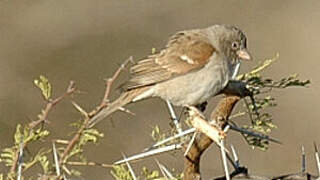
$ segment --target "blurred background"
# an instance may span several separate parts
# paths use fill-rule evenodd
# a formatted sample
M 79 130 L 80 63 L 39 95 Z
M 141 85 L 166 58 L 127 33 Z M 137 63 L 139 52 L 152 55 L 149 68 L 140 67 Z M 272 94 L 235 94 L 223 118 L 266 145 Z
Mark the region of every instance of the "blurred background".
M 267 152 L 250 148 L 239 134 L 231 133 L 228 141 L 236 147 L 242 164 L 247 166 L 251 173 L 270 176 L 300 171 L 301 145 L 305 146 L 307 157 L 307 170 L 316 174 L 316 165 L 314 160 L 313 141 L 320 143 L 319 103 L 320 39 L 320 2 L 316 0 L 305 1 L 277 0 L 262 1 L 248 0 L 244 1 L 234 0 L 227 1 L 217 0 L 178 0 L 174 1 L 134 0 L 119 1 L 115 0 L 61 0 L 43 0 L 21 1 L 15 0 L 0 0 L 0 149 L 12 145 L 13 141 L 12 137 L 17 123 L 26 123 L 35 118 L 44 104 L 39 91 L 33 84 L 33 80 L 42 74 L 48 77 L 53 86 L 53 95 L 57 96 L 64 92 L 70 80 L 74 80 L 77 86 L 83 93 L 74 97 L 75 101 L 88 111 L 99 104 L 104 92 L 104 78 L 110 77 L 123 61 L 131 55 L 136 61 L 150 53 L 152 48 L 160 49 L 164 46 L 169 36 L 180 30 L 206 27 L 216 23 L 233 24 L 238 25 L 247 34 L 249 47 L 255 61 L 243 65 L 240 71 L 245 72 L 264 59 L 274 57 L 278 51 L 281 57 L 263 74 L 274 79 L 297 73 L 303 79 L 309 79 L 313 82 L 309 88 L 292 88 L 284 91 L 278 90 L 272 94 L 278 99 L 278 106 L 272 110 L 274 122 L 278 127 L 271 135 L 282 141 L 283 145 L 272 144 Z M 98 145 L 89 147 L 86 154 L 89 160 L 105 163 L 111 163 L 122 158 L 121 151 L 129 155 L 138 152 L 152 144 L 151 133 L 152 127 L 157 124 L 165 131 L 169 129 L 169 117 L 165 103 L 157 99 L 150 99 L 128 107 L 138 115 L 134 117 L 123 113 L 117 113 L 112 116 L 112 120 L 106 120 L 99 124 L 99 130 L 105 134 L 105 138 Z M 56 107 L 49 117 L 51 123 L 48 127 L 52 132 L 53 137 L 66 139 L 70 138 L 72 127 L 66 125 L 82 118 L 67 99 Z M 203 156 L 201 170 L 205 179 L 224 174 L 217 147 L 211 146 Z M 110 170 L 98 167 L 82 167 L 83 179 L 111 179 Z M 168 167 L 181 171 L 183 167 L 182 152 L 174 155 L 162 155 L 157 158 Z M 156 167 L 153 158 L 131 164 L 137 172 L 142 165 Z M 212 100 L 208 110 L 213 110 L 216 101 Z M 125 72 L 115 86 L 126 78 Z M 38 149 L 30 148 L 31 153 Z M 112 97 L 116 97 L 118 93 L 113 93 Z

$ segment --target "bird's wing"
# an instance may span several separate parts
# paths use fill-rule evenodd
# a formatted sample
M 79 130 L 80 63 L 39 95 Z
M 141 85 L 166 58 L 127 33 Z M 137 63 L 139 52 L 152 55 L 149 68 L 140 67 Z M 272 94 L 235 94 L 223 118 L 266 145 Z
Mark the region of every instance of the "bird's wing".
M 125 89 L 128 90 L 151 85 L 171 79 L 178 76 L 183 75 L 189 72 L 198 70 L 205 66 L 209 61 L 212 55 L 216 50 L 209 41 L 205 34 L 200 31 L 183 31 L 178 33 L 171 37 L 165 49 L 156 54 L 148 56 L 147 58 L 140 61 L 132 67 L 131 66 L 130 73 L 131 77 L 127 83 L 125 83 Z

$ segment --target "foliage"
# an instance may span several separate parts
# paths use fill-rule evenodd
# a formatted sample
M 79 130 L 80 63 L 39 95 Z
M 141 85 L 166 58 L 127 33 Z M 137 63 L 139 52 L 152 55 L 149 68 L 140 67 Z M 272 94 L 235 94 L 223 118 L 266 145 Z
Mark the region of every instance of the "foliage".
M 275 98 L 271 96 L 272 89 L 284 89 L 292 87 L 306 87 L 310 84 L 310 80 L 299 80 L 296 74 L 285 77 L 278 80 L 274 80 L 261 75 L 261 71 L 270 66 L 273 62 L 279 58 L 278 53 L 274 58 L 266 60 L 259 65 L 248 73 L 238 76 L 238 79 L 245 81 L 248 85 L 249 89 L 253 92 L 254 96 L 254 100 L 249 103 L 245 100 L 245 105 L 248 109 L 247 112 L 249 115 L 251 121 L 251 125 L 244 125 L 243 128 L 255 131 L 264 134 L 270 133 L 272 129 L 276 128 L 276 126 L 273 122 L 272 114 L 268 113 L 267 109 L 272 107 L 276 107 L 277 103 Z M 250 146 L 254 147 L 258 147 L 262 150 L 266 150 L 268 148 L 269 142 L 266 140 L 246 135 L 243 135 Z

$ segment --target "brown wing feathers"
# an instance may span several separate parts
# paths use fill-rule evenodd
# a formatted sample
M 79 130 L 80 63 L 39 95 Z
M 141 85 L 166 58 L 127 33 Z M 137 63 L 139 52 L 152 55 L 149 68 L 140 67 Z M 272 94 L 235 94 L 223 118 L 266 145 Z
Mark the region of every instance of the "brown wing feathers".
M 134 89 L 140 87 L 152 85 L 156 83 L 168 80 L 177 76 L 182 75 L 188 72 L 199 69 L 205 65 L 215 50 L 204 35 L 200 32 L 196 31 L 187 31 L 183 32 L 180 32 L 173 36 L 169 41 L 165 49 L 154 55 L 148 56 L 148 58 L 140 61 L 130 69 L 131 77 L 126 84 L 126 90 Z

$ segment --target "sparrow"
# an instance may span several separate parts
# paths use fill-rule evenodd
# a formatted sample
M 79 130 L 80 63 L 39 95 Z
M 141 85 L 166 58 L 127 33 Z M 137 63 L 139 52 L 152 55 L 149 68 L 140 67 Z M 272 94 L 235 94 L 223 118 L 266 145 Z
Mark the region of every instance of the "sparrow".
M 171 102 L 174 106 L 195 106 L 204 102 L 210 98 L 220 93 L 226 86 L 229 80 L 233 79 L 237 73 L 241 60 L 251 60 L 250 54 L 247 50 L 247 39 L 244 33 L 236 26 L 218 24 L 202 29 L 187 30 L 178 32 L 170 38 L 165 48 L 159 52 L 139 61 L 130 68 L 130 77 L 122 86 L 124 90 L 117 100 L 112 102 L 90 119 L 88 127 L 92 127 L 106 117 L 120 108 L 128 104 L 152 97 L 159 97 L 164 100 Z

